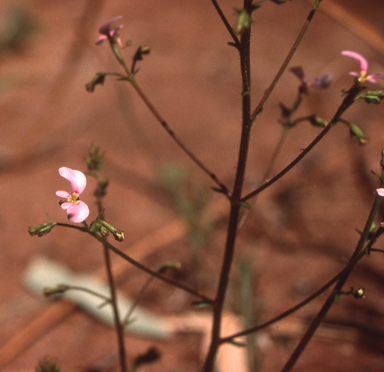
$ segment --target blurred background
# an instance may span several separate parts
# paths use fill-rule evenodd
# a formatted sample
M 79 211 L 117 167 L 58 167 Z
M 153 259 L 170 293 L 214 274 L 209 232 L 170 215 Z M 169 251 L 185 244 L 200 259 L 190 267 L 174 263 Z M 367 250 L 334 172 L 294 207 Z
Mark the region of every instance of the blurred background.
M 213 296 L 220 266 L 226 225 L 226 204 L 222 196 L 211 191 L 212 181 L 193 164 L 164 131 L 128 84 L 110 77 L 91 94 L 84 88 L 97 72 L 121 72 L 107 43 L 96 46 L 99 25 L 121 14 L 121 41 L 132 40 L 132 46 L 122 50 L 128 62 L 139 46 L 149 46 L 151 52 L 138 66 L 137 82 L 184 143 L 230 188 L 234 180 L 241 121 L 241 84 L 237 51 L 226 43 L 231 40 L 210 1 L 133 0 L 129 2 L 97 0 L 27 1 L 0 0 L 0 114 L 1 118 L 0 157 L 1 197 L 0 224 L 0 371 L 32 371 L 40 357 L 55 357 L 66 371 L 108 371 L 117 367 L 115 332 L 69 302 L 54 302 L 26 288 L 24 271 L 39 256 L 61 264 L 76 274 L 84 273 L 104 277 L 102 248 L 86 234 L 58 228 L 43 238 L 30 237 L 27 228 L 47 221 L 46 213 L 55 221 L 66 222 L 66 213 L 59 208 L 56 191 L 70 186 L 57 172 L 61 166 L 86 171 L 84 159 L 94 143 L 105 153 L 103 173 L 111 181 L 104 204 L 108 221 L 125 232 L 126 239 L 118 247 L 152 268 L 168 260 L 180 261 L 182 268 L 173 277 Z M 303 300 L 344 267 L 344 260 L 353 250 L 370 209 L 378 182 L 370 171 L 380 172 L 379 164 L 384 143 L 383 106 L 358 101 L 343 117 L 362 127 L 370 142 L 363 147 L 345 124 L 339 124 L 293 171 L 258 197 L 240 231 L 237 254 L 227 306 L 229 319 L 241 319 L 240 328 L 267 320 Z M 332 84 L 326 91 L 311 91 L 297 116 L 316 114 L 330 121 L 342 100 L 341 89 L 348 89 L 354 80 L 347 73 L 358 70 L 358 62 L 340 55 L 341 50 L 356 50 L 369 60 L 369 73 L 384 72 L 384 9 L 382 0 L 324 0 L 289 67 L 302 66 L 308 79 L 331 72 Z M 296 366 L 296 371 L 384 371 L 384 286 L 382 256 L 373 255 L 360 264 L 346 285 L 366 288 L 366 298 L 358 301 L 347 296 L 331 311 L 325 324 Z M 127 332 L 126 339 L 129 362 L 155 344 L 162 358 L 142 368 L 146 371 L 198 371 L 204 351 L 204 338 L 210 325 L 185 326 L 195 298 L 155 280 L 145 293 L 140 304 L 173 326 L 173 335 L 161 340 Z M 253 100 L 255 106 L 287 54 L 311 8 L 311 1 L 295 0 L 280 6 L 266 0 L 254 14 L 252 58 Z M 281 133 L 279 102 L 292 105 L 300 81 L 287 70 L 254 126 L 245 186 L 246 193 L 260 184 Z M 250 370 L 275 371 L 282 368 L 307 324 L 325 299 L 321 297 L 291 317 L 252 338 L 246 363 Z M 303 122 L 290 131 L 272 170 L 272 176 L 289 163 L 319 133 L 320 129 Z M 147 276 L 115 256 L 114 263 L 122 295 L 135 299 Z M 96 183 L 90 178 L 82 198 L 91 208 L 90 221 L 97 216 L 93 193 Z M 231 24 L 235 24 L 234 8 L 241 7 L 241 1 L 223 0 L 219 1 Z M 232 358 L 227 369 L 243 370 Z M 197 316 L 208 320 L 208 311 L 198 310 Z M 368 88 L 383 90 L 384 81 Z M 384 218 L 383 208 L 377 222 Z

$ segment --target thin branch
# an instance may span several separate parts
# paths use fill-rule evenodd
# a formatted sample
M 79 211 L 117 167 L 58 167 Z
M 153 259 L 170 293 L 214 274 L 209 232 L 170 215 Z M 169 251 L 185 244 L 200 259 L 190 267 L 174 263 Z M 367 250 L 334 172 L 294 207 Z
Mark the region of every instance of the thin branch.
M 309 342 L 317 329 L 324 319 L 335 300 L 335 294 L 339 293 L 347 280 L 353 268 L 348 268 L 339 279 L 335 286 L 333 292 L 328 297 L 324 304 L 315 318 L 312 322 L 296 348 L 293 352 L 281 372 L 289 372 L 293 367 Z M 368 238 L 375 217 L 377 213 L 381 198 L 377 193 L 368 217 L 362 234 L 350 259 L 353 260 L 361 254 L 368 252 L 372 245 L 383 232 L 384 229 L 380 227 L 373 238 L 371 238 L 366 249 L 364 249 L 364 245 Z M 384 168 L 381 177 L 382 178 L 381 187 L 383 187 Z
M 195 163 L 201 169 L 214 181 L 227 196 L 229 196 L 229 191 L 227 187 L 218 178 L 213 172 L 209 170 L 195 154 L 185 146 L 168 124 L 163 118 L 148 98 L 134 79 L 129 79 L 130 82 L 135 90 L 148 108 L 157 120 L 178 145 Z
M 330 130 L 334 126 L 336 125 L 342 115 L 355 101 L 354 99 L 361 90 L 363 88 L 356 83 L 349 91 L 347 95 L 340 106 L 332 119 L 329 123 L 315 138 L 296 158 L 281 171 L 271 179 L 266 181 L 264 184 L 245 196 L 241 198 L 241 202 L 244 202 L 258 194 L 262 191 L 269 187 L 281 178 L 287 173 L 307 155 L 320 141 Z
M 127 372 L 127 362 L 125 346 L 124 341 L 124 328 L 120 320 L 120 316 L 117 301 L 116 288 L 114 279 L 112 271 L 112 267 L 111 263 L 110 252 L 106 244 L 106 242 L 102 242 L 103 252 L 105 265 L 108 281 L 110 292 L 110 302 L 112 306 L 113 314 L 118 346 L 120 366 L 121 372 Z M 98 209 L 99 216 L 102 214 L 101 218 L 104 218 L 102 202 L 102 195 L 98 195 L 96 187 L 96 202 Z M 95 174 L 97 181 L 97 188 L 101 181 L 100 174 L 98 170 Z
M 101 243 L 105 243 L 106 246 L 115 253 L 136 267 L 152 276 L 153 276 L 167 283 L 183 290 L 207 302 L 212 303 L 213 300 L 199 292 L 187 286 L 172 279 L 162 275 L 150 269 L 132 258 L 125 253 L 114 246 L 98 235 L 92 233 L 85 228 L 70 224 L 64 223 L 57 223 L 57 226 L 72 228 L 89 234 Z
M 234 32 L 232 27 L 229 23 L 223 12 L 218 4 L 216 0 L 211 0 L 215 8 L 224 24 L 231 36 L 234 41 L 236 48 L 239 49 L 240 47 L 240 42 L 237 36 Z
M 366 254 L 363 250 L 360 254 L 350 261 L 348 265 L 330 280 L 318 290 L 314 293 L 296 305 L 286 311 L 264 323 L 259 325 L 242 331 L 232 335 L 226 337 L 221 339 L 221 343 L 231 342 L 233 339 L 253 333 L 265 328 L 287 317 L 300 309 L 309 303 L 317 297 L 323 293 L 329 288 L 343 275 L 358 263 Z
M 111 299 L 108 297 L 104 295 L 90 289 L 85 287 L 79 286 L 66 285 L 66 290 L 77 290 L 85 292 L 101 299 L 108 303 L 111 303 Z
M 272 82 L 265 92 L 263 96 L 255 109 L 252 114 L 252 120 L 253 122 L 261 112 L 265 103 L 274 89 L 289 63 L 297 49 L 315 14 L 320 4 L 321 0 L 315 0 L 314 4 L 301 30 L 283 63 Z
M 203 368 L 203 372 L 212 372 L 214 369 L 214 365 L 218 349 L 220 345 L 220 337 L 223 307 L 228 287 L 230 273 L 234 254 L 240 207 L 240 200 L 242 192 L 247 161 L 250 137 L 252 124 L 251 117 L 251 93 L 250 84 L 251 80 L 250 61 L 250 48 L 251 28 L 245 29 L 241 36 L 241 41 L 239 50 L 242 81 L 242 129 L 237 164 L 236 176 L 232 194 L 230 197 L 231 204 L 223 262 L 221 267 L 219 281 L 213 308 L 213 323 L 211 333 L 211 341 L 206 359 Z M 244 10 L 250 13 L 252 5 L 252 0 L 244 0 Z
M 219 180 L 217 176 L 204 165 L 192 151 L 188 149 L 171 128 L 158 111 L 135 80 L 135 73 L 128 68 L 121 54 L 118 46 L 114 43 L 110 43 L 111 49 L 120 65 L 122 66 L 126 74 L 127 75 L 120 79 L 129 81 L 134 89 L 147 107 L 157 120 L 177 144 L 192 160 L 201 169 L 218 185 L 220 186 L 221 191 L 229 197 L 230 195 L 228 188 Z

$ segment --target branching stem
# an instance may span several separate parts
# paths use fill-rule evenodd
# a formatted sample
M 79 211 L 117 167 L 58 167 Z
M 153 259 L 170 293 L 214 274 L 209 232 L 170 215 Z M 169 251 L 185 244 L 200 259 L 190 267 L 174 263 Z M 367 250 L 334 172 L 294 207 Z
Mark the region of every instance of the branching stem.
M 254 196 L 258 194 L 264 190 L 269 187 L 281 178 L 287 173 L 303 159 L 320 141 L 330 130 L 334 126 L 336 125 L 340 118 L 343 113 L 353 104 L 356 96 L 358 95 L 362 88 L 359 84 L 355 84 L 349 91 L 345 98 L 332 119 L 329 123 L 315 138 L 296 158 L 281 171 L 271 179 L 266 181 L 263 185 L 241 198 L 241 202 L 245 202 Z
M 100 242 L 105 244 L 109 249 L 130 263 L 134 266 L 147 273 L 167 283 L 183 290 L 207 302 L 212 303 L 212 299 L 197 291 L 179 282 L 167 277 L 160 274 L 154 271 L 137 261 L 132 258 L 122 251 L 117 248 L 113 245 L 97 234 L 90 232 L 87 228 L 65 223 L 58 223 L 55 225 L 59 226 L 71 228 L 84 232 L 88 233 Z
M 265 92 L 260 101 L 254 110 L 252 114 L 252 122 L 256 119 L 261 112 L 265 103 L 274 89 L 281 77 L 284 72 L 297 49 L 313 18 L 320 4 L 321 0 L 315 0 L 314 4 L 296 39 L 284 61 L 272 82 Z

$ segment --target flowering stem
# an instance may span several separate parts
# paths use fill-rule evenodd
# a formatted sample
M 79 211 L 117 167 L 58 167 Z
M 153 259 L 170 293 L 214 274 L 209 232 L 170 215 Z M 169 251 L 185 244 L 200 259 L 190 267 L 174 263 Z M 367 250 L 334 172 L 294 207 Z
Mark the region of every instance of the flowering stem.
M 152 276 L 153 276 L 163 281 L 195 296 L 209 303 L 213 303 L 213 300 L 201 293 L 179 282 L 167 277 L 160 274 L 154 271 L 137 261 L 132 258 L 122 251 L 117 248 L 107 241 L 102 237 L 97 234 L 92 232 L 87 228 L 65 223 L 57 223 L 57 226 L 72 228 L 84 232 L 89 233 L 93 237 L 100 242 L 104 244 L 112 251 L 136 267 Z
M 149 285 L 150 285 L 154 278 L 153 276 L 149 276 L 144 284 L 141 288 L 134 301 L 127 312 L 122 322 L 123 326 L 125 327 L 129 324 L 131 315 L 138 305 Z
M 229 193 L 228 188 L 223 184 L 213 172 L 209 170 L 195 154 L 185 146 L 183 142 L 179 139 L 175 133 L 153 105 L 137 83 L 133 78 L 130 82 L 134 89 L 157 120 L 178 145 L 195 163 L 201 169 L 218 185 L 225 195 L 226 194 L 228 197 Z
M 124 342 L 124 328 L 120 320 L 120 316 L 118 308 L 117 303 L 116 289 L 112 271 L 112 267 L 111 263 L 110 252 L 105 242 L 102 242 L 104 259 L 107 276 L 110 290 L 110 300 L 112 307 L 114 319 L 114 323 L 116 332 L 119 354 L 120 367 L 121 372 L 127 372 L 127 367 L 126 354 Z M 102 196 L 96 196 L 96 202 L 97 206 L 99 215 L 103 212 L 102 200 Z M 99 184 L 101 179 L 99 172 L 96 172 L 96 177 Z M 104 213 L 100 218 L 104 219 Z
M 218 4 L 216 0 L 211 0 L 213 5 L 218 13 L 221 19 L 231 36 L 237 49 L 241 48 L 240 47 L 240 42 L 237 36 L 234 32 L 233 29 L 229 23 L 222 10 Z
M 275 176 L 253 191 L 241 198 L 240 202 L 245 202 L 262 191 L 269 187 L 282 177 L 304 158 L 320 141 L 340 119 L 341 115 L 355 102 L 355 97 L 360 93 L 361 87 L 356 83 L 348 92 L 342 103 L 329 123 L 315 138 L 293 161 Z
M 173 139 L 182 150 L 191 158 L 193 162 L 209 176 L 220 188 L 222 192 L 228 196 L 229 194 L 228 188 L 223 184 L 213 172 L 209 170 L 195 154 L 184 145 L 184 144 L 178 137 L 151 102 L 137 83 L 135 79 L 135 73 L 128 68 L 116 44 L 112 44 L 111 47 L 118 61 L 122 66 L 125 71 L 126 75 L 124 79 L 129 81 L 134 89 L 147 107 L 157 120 L 163 127 L 166 131 Z
M 203 372 L 212 372 L 214 368 L 214 364 L 217 352 L 220 345 L 220 334 L 223 308 L 229 280 L 229 276 L 232 264 L 236 239 L 240 207 L 240 202 L 244 179 L 252 124 L 251 118 L 250 61 L 250 42 L 251 32 L 250 27 L 242 32 L 239 51 L 240 55 L 240 63 L 243 86 L 242 87 L 242 129 L 235 182 L 233 188 L 233 192 L 230 196 L 230 212 L 224 256 L 216 296 L 213 305 L 213 322 L 211 334 L 211 342 L 204 366 Z M 244 10 L 251 14 L 252 0 L 244 0 Z
M 297 49 L 316 12 L 320 4 L 321 0 L 315 0 L 312 8 L 301 30 L 283 63 L 272 82 L 265 92 L 263 96 L 257 106 L 254 110 L 252 114 L 252 122 L 256 119 L 261 112 L 265 103 L 269 97 L 284 72 Z
M 281 372 L 290 372 L 298 359 L 313 336 L 315 332 L 329 311 L 335 300 L 335 295 L 341 291 L 351 272 L 353 267 L 349 267 L 349 269 L 344 272 L 338 280 L 332 293 L 328 297 L 324 304 L 304 335 L 296 348 L 288 360 Z M 369 249 L 364 249 L 364 245 L 367 240 L 381 201 L 381 197 L 376 192 L 376 195 L 370 213 L 368 217 L 363 231 L 355 249 L 350 259 L 353 260 L 363 253 L 369 252 Z M 369 241 L 369 246 L 373 246 L 372 245 L 383 231 L 383 229 L 379 228 L 374 238 Z M 381 174 L 381 188 L 384 184 L 383 180 L 384 178 L 384 168 Z
M 367 252 L 381 251 L 373 248 L 372 247 L 373 244 L 377 239 L 384 231 L 382 228 L 379 228 L 373 239 L 369 243 L 366 248 L 360 251 L 359 254 L 349 261 L 348 265 L 318 290 L 314 293 L 296 305 L 286 311 L 264 323 L 237 333 L 226 337 L 221 340 L 222 343 L 231 342 L 233 339 L 253 333 L 265 328 L 287 317 L 300 309 L 322 294 L 342 277 L 345 273 L 350 272 L 363 257 L 366 256 Z
M 116 291 L 112 271 L 111 265 L 110 254 L 108 247 L 103 243 L 103 249 L 105 265 L 111 294 L 111 302 L 113 311 L 115 328 L 118 342 L 119 357 L 120 363 L 120 367 L 122 372 L 126 372 L 127 370 L 126 359 L 126 355 L 124 343 L 123 327 L 121 323 L 118 309 L 117 304 Z

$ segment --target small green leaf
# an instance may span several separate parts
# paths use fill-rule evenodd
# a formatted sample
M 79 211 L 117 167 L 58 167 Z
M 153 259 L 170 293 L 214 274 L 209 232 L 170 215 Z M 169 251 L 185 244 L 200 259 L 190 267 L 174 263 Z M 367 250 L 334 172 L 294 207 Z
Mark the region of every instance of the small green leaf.
M 363 99 L 368 103 L 372 103 L 379 104 L 384 97 L 384 92 L 383 90 L 379 90 L 377 91 L 369 91 L 361 94 L 355 98 L 355 101 L 359 99 Z
M 239 205 L 248 209 L 252 208 L 251 207 L 251 204 L 244 202 L 240 202 Z
M 338 304 L 340 304 L 341 300 L 341 298 L 340 294 L 336 293 L 338 294 L 335 294 L 335 302 Z
M 155 268 L 155 271 L 158 273 L 163 273 L 168 270 L 172 270 L 179 269 L 181 268 L 181 264 L 179 262 L 175 261 L 170 261 L 168 262 L 164 262 L 166 263 L 162 264 Z
M 96 73 L 95 77 L 88 83 L 87 83 L 85 87 L 88 92 L 93 92 L 95 88 L 95 86 L 99 84 L 102 85 L 104 84 L 105 78 L 106 73 L 100 72 L 98 73 Z
M 339 120 L 342 121 L 344 123 L 349 126 L 351 136 L 356 136 L 361 145 L 364 145 L 368 143 L 369 141 L 369 139 L 362 129 L 357 125 L 351 122 L 344 120 Z
M 212 305 L 211 304 L 209 301 L 203 300 L 199 300 L 201 301 L 196 301 L 192 302 L 192 306 L 196 307 L 197 308 L 204 308 Z
M 240 34 L 244 32 L 248 29 L 249 29 L 251 24 L 253 21 L 250 14 L 244 9 L 235 9 L 235 13 L 238 17 L 236 25 L 234 27 L 234 31 L 236 34 Z
M 264 0 L 261 0 L 257 2 L 253 4 L 252 3 L 251 11 L 253 11 L 260 8 L 263 1 Z
M 245 347 L 246 345 L 246 343 L 238 341 L 232 340 L 230 341 L 229 342 L 229 343 L 235 346 L 240 347 Z
M 309 117 L 309 120 L 312 125 L 322 127 L 324 128 L 325 127 L 328 125 L 328 121 L 316 115 L 313 115 Z

